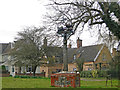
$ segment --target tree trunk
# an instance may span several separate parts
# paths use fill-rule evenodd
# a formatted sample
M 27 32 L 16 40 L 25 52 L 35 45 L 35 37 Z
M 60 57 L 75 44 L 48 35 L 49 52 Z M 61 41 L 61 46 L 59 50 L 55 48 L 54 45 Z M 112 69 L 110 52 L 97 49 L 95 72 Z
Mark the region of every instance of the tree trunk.
M 35 76 L 35 72 L 36 72 L 37 65 L 36 65 L 34 66 L 33 67 L 33 76 Z

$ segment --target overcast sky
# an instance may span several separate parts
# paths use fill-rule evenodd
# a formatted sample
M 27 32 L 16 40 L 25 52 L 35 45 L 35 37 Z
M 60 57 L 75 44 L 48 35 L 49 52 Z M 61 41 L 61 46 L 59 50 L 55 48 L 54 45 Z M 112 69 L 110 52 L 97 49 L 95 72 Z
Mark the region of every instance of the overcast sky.
M 20 31 L 21 31 L 25 28 L 23 27 L 30 26 L 38 26 L 42 25 L 43 15 L 45 14 L 46 10 L 45 6 L 43 5 L 46 4 L 46 0 L 0 0 L 0 43 L 6 43 L 13 42 L 15 37 L 17 36 L 17 32 Z M 90 34 L 87 32 L 83 33 L 80 37 L 83 41 L 83 44 L 84 46 L 94 44 L 96 43 L 94 42 L 98 39 L 94 38 L 97 36 L 93 37 L 90 37 Z M 77 38 L 75 35 L 74 37 L 75 41 Z

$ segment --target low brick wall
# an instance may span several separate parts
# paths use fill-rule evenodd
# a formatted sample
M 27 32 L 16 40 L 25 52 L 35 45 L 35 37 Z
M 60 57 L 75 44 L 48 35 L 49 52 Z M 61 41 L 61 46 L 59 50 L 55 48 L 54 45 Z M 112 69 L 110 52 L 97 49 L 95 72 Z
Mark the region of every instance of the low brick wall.
M 29 76 L 33 76 L 33 73 L 29 73 L 23 74 L 25 73 L 17 73 L 14 75 L 24 75 Z M 36 73 L 35 76 L 44 77 L 45 77 L 45 73 Z
M 11 75 L 8 73 L 0 73 L 0 77 L 9 77 Z

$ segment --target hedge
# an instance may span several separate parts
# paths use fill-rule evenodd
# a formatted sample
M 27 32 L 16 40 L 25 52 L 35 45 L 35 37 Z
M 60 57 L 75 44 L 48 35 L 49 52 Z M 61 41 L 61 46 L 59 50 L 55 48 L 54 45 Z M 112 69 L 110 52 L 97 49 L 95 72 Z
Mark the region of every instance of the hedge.
M 49 79 L 45 77 L 43 77 L 31 76 L 21 75 L 17 75 L 13 77 L 16 78 L 34 78 L 45 79 Z
M 90 71 L 84 71 L 80 72 L 80 76 L 85 78 L 89 78 L 94 77 L 92 78 L 103 77 L 107 77 L 105 76 L 112 74 L 110 75 L 114 78 L 117 78 L 118 76 L 118 71 L 112 70 L 106 70 L 108 71 L 102 70 L 92 70 Z

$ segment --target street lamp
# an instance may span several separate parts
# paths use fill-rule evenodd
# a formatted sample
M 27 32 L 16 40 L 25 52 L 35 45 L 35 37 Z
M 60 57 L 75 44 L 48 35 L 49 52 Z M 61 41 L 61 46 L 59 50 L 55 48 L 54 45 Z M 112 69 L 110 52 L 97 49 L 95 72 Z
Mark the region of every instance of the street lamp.
M 67 41 L 72 34 L 74 34 L 73 28 L 72 24 L 65 23 L 67 24 L 63 25 L 65 26 L 63 27 L 64 26 L 58 27 L 58 29 L 57 33 L 61 36 L 63 37 L 63 65 L 64 63 L 63 67 L 63 71 L 68 71 L 68 66 L 67 53 Z

